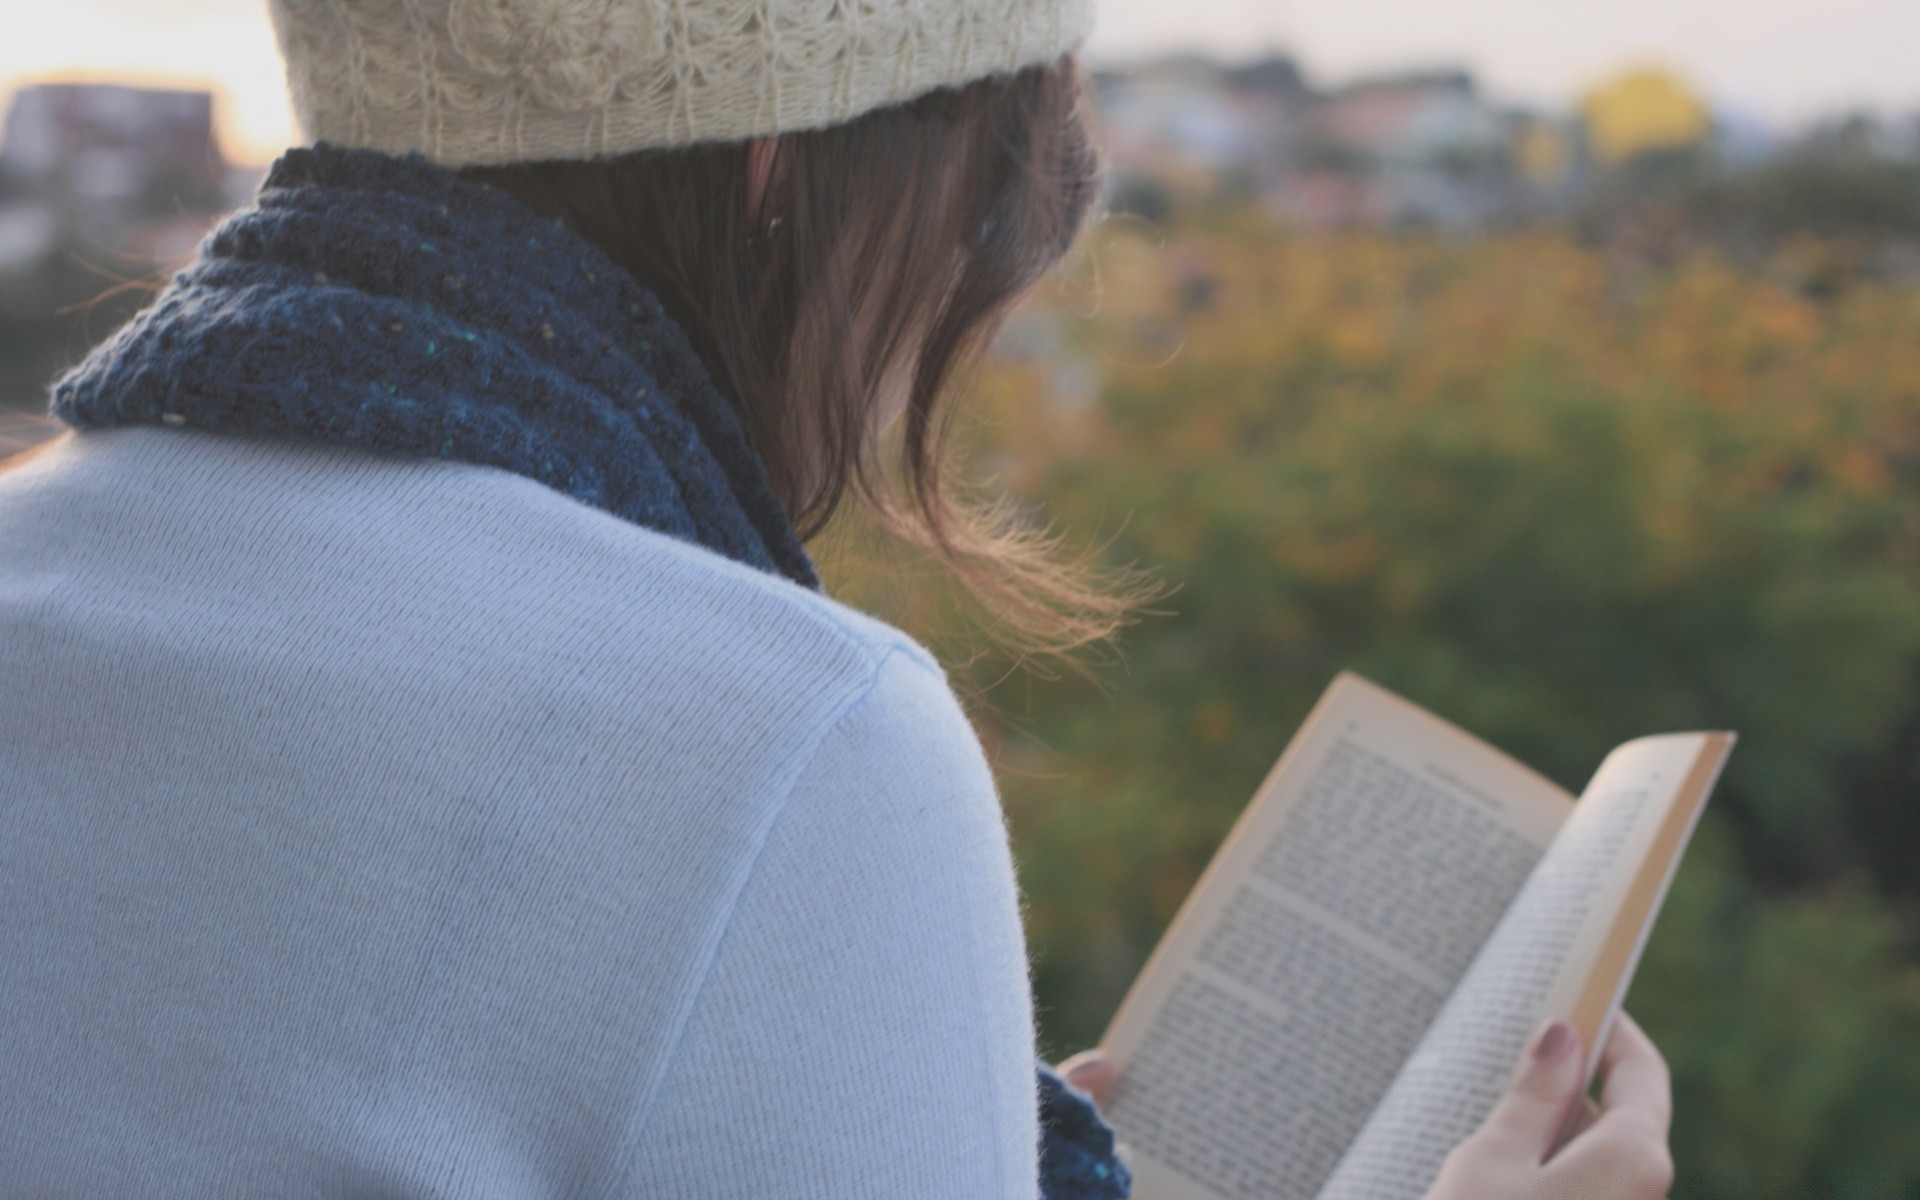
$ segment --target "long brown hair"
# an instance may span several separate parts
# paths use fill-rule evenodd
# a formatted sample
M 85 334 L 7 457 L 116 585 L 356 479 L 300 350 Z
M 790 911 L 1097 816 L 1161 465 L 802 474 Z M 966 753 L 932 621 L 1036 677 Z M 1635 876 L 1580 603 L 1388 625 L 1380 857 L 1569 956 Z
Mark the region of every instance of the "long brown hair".
M 567 223 L 659 295 L 738 408 L 775 488 L 803 539 L 817 535 L 851 494 L 888 528 L 934 553 L 995 616 L 998 635 L 1019 650 L 1058 651 L 1111 635 L 1150 589 L 1130 570 L 1099 572 L 1064 559 L 1056 536 L 1021 525 L 1010 504 L 962 499 L 941 469 L 955 409 L 945 399 L 961 370 L 976 361 L 1016 301 L 1064 255 L 1097 201 L 1102 166 L 1088 132 L 1080 68 L 1070 54 L 1056 62 L 934 93 L 826 129 L 785 134 L 774 141 L 756 204 L 749 186 L 751 143 L 737 142 L 638 152 L 609 159 L 465 168 L 463 176 L 506 190 L 532 209 Z M 911 371 L 895 462 L 881 462 L 876 419 L 890 380 Z

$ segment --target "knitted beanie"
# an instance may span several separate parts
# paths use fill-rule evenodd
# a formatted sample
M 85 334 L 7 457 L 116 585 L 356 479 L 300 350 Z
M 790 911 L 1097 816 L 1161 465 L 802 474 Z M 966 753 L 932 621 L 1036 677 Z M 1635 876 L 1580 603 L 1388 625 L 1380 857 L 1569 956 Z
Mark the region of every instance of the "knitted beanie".
M 1053 60 L 1080 45 L 1091 29 L 1094 0 L 269 0 L 297 115 L 307 138 L 397 154 L 413 150 L 444 166 L 605 157 L 645 148 L 738 139 L 832 125 L 927 92 Z

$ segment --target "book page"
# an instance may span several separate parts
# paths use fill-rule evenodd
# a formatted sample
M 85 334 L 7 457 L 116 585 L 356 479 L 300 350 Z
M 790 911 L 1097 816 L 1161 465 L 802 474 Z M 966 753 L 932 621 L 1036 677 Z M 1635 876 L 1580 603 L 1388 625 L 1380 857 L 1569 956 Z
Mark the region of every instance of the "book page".
M 1233 828 L 1163 938 L 1100 1042 L 1120 1070 L 1106 1115 L 1128 1147 L 1138 1200 L 1314 1197 L 1371 1113 L 1572 809 L 1569 794 L 1489 746 L 1355 675 L 1337 678 Z
M 1532 875 L 1321 1193 L 1321 1200 L 1420 1200 L 1453 1147 L 1476 1130 L 1504 1091 L 1528 1036 L 1549 1015 L 1570 1015 L 1586 1049 L 1583 1079 L 1591 1081 L 1600 1051 L 1678 861 L 1733 739 L 1727 734 L 1677 734 L 1633 741 L 1611 753 Z

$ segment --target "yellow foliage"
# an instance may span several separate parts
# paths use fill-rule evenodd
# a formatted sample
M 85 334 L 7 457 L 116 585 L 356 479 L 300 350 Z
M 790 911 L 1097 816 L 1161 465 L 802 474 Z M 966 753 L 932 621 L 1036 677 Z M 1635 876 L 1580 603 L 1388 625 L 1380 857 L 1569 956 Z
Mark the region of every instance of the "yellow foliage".
M 1548 231 L 1461 241 L 1355 233 L 1301 240 L 1256 211 L 1169 222 L 1110 221 L 1091 232 L 1068 268 L 1032 297 L 966 405 L 983 439 L 973 466 L 1046 518 L 1163 573 L 1179 590 L 1127 636 L 1094 687 L 983 662 L 919 559 L 875 556 L 826 563 L 834 594 L 877 608 L 935 644 L 971 700 L 1001 781 L 1025 891 L 1043 1033 L 1059 1053 L 1089 1045 L 1225 831 L 1333 670 L 1349 665 L 1445 712 L 1565 782 L 1578 785 L 1609 746 L 1651 728 L 1738 727 L 1743 743 L 1680 873 L 1630 1000 L 1675 1066 L 1675 1154 L 1697 1187 L 1685 1196 L 1869 1194 L 1836 1181 L 1883 1177 L 1883 1195 L 1920 1195 L 1910 1113 L 1920 1110 L 1920 979 L 1877 909 L 1745 892 L 1721 812 L 1735 809 L 1769 854 L 1820 862 L 1856 811 L 1893 813 L 1910 795 L 1852 796 L 1840 762 L 1909 760 L 1920 631 L 1920 288 L 1861 279 L 1820 239 L 1792 240 L 1762 270 L 1705 251 L 1656 268 Z M 1705 115 L 1682 90 L 1643 81 L 1614 95 L 1629 117 L 1613 148 L 1702 135 Z
M 1712 126 L 1706 105 L 1683 79 L 1661 67 L 1647 66 L 1631 70 L 1596 87 L 1584 97 L 1581 106 L 1595 154 L 1604 162 L 1617 162 L 1647 150 L 1682 149 L 1702 142 Z

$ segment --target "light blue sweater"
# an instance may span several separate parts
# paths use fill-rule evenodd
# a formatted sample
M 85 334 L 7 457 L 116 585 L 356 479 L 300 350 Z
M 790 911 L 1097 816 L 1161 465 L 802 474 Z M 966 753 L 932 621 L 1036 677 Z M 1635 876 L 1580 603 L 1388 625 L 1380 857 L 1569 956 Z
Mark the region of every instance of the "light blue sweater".
M 814 1197 L 1027 1200 L 1037 1194 L 1033 1008 L 1007 833 L 982 751 L 934 660 L 903 634 L 806 589 L 578 503 L 530 479 L 489 467 L 198 430 L 133 427 L 79 433 L 0 481 L 0 1197 Z

